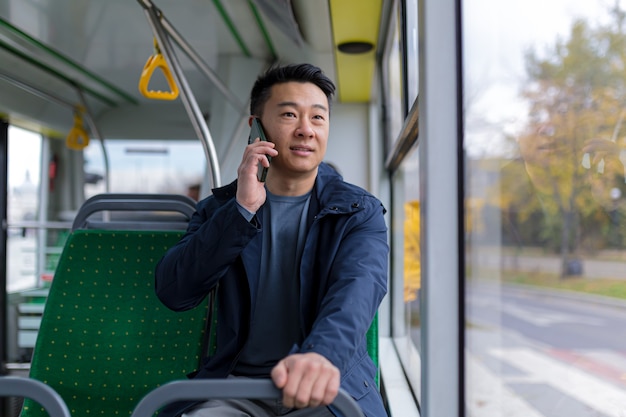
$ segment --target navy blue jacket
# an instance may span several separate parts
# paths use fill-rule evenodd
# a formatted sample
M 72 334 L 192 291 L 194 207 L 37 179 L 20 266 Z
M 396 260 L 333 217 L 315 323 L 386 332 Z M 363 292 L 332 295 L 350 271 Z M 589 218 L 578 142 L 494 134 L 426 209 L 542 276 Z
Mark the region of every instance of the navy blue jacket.
M 385 210 L 380 201 L 363 189 L 345 182 L 332 168 L 322 163 L 319 168 L 309 206 L 307 235 L 300 267 L 300 321 L 305 338 L 302 344 L 294 349 L 294 353 L 317 352 L 329 360 L 341 371 L 341 387 L 355 398 L 368 417 L 387 416 L 374 381 L 376 369 L 367 352 L 365 336 L 387 288 L 388 258 L 387 228 L 383 217 Z M 156 294 L 165 305 L 176 312 L 191 309 L 203 301 L 211 289 L 219 283 L 218 302 L 217 350 L 197 373 L 196 378 L 224 378 L 232 371 L 248 335 L 251 315 L 256 299 L 263 227 L 260 221 L 263 217 L 261 208 L 252 222 L 247 222 L 239 212 L 235 202 L 236 182 L 214 190 L 213 195 L 201 201 L 183 238 L 163 256 L 156 269 Z M 173 415 L 183 410 L 177 405 L 164 415 Z

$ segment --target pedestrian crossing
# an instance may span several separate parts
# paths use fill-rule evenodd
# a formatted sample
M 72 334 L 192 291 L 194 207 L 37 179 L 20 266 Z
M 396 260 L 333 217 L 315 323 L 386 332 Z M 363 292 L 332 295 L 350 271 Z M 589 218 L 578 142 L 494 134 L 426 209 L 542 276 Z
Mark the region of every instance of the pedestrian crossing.
M 466 353 L 466 397 L 469 417 L 562 417 L 626 417 L 626 353 L 601 350 L 572 351 L 552 349 L 536 349 L 523 347 L 491 349 L 481 355 L 474 353 Z M 544 389 L 522 390 L 518 387 L 528 387 L 530 383 Z M 575 415 L 563 411 L 573 409 L 577 410 Z M 519 372 L 505 372 L 504 368 L 515 369 Z

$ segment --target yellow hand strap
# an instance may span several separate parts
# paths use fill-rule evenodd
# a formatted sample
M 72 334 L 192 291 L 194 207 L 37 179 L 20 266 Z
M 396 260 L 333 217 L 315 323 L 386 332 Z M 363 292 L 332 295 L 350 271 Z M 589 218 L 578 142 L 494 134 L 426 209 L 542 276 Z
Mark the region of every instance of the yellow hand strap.
M 81 150 L 88 146 L 89 142 L 89 137 L 87 133 L 84 128 L 83 122 L 82 115 L 80 111 L 75 111 L 74 116 L 74 126 L 70 131 L 66 139 L 66 146 L 73 150 Z
M 144 97 L 152 99 L 167 100 L 173 100 L 178 97 L 179 91 L 166 61 L 160 51 L 156 39 L 154 39 L 154 46 L 155 50 L 153 55 L 149 57 L 143 69 L 139 82 L 139 90 Z M 148 86 L 152 76 L 156 68 L 160 68 L 164 75 L 171 91 L 148 90 Z

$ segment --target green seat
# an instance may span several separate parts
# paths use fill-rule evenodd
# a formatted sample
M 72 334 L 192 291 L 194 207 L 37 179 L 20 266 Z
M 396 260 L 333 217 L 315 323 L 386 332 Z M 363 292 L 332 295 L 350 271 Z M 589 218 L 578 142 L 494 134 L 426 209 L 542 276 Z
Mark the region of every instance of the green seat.
M 376 366 L 377 372 L 375 381 L 379 389 L 380 387 L 380 378 L 379 355 L 378 332 L 378 312 L 374 317 L 373 321 L 366 335 L 367 347 L 369 355 Z
M 130 416 L 137 403 L 151 390 L 169 381 L 186 378 L 186 374 L 197 368 L 202 347 L 202 337 L 206 319 L 206 304 L 186 312 L 173 312 L 163 306 L 154 294 L 154 271 L 156 264 L 167 249 L 179 240 L 183 232 L 155 231 L 75 230 L 69 236 L 59 262 L 46 304 L 32 360 L 30 377 L 43 382 L 58 392 L 66 403 L 73 417 L 118 416 Z M 43 407 L 26 398 L 21 417 L 47 416 Z

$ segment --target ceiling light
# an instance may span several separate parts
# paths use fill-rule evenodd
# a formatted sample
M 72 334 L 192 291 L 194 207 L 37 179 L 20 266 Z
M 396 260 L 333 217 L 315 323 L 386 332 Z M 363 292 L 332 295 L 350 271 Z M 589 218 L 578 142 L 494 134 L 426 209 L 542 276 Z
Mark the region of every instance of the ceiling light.
M 337 48 L 342 52 L 348 54 L 360 54 L 369 52 L 373 49 L 374 45 L 370 42 L 364 41 L 350 41 L 346 42 L 343 42 L 337 45 Z

